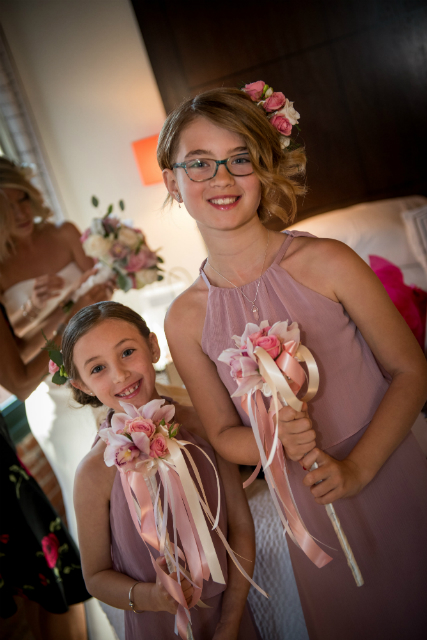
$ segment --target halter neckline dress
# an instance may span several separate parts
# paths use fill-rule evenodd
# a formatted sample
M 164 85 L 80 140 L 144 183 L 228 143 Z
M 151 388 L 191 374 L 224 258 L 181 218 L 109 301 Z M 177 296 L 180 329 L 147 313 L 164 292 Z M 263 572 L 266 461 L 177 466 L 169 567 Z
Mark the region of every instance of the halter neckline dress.
M 323 506 L 316 504 L 308 488 L 301 484 L 306 473 L 299 464 L 288 460 L 290 483 L 304 522 L 311 534 L 324 544 L 334 560 L 320 570 L 290 541 L 289 550 L 310 640 L 359 640 L 363 638 L 379 640 L 425 639 L 427 624 L 427 462 L 411 432 L 368 485 L 356 496 L 335 502 L 336 511 L 349 540 L 365 581 L 364 587 L 356 587 Z M 294 279 L 280 264 L 295 236 L 313 237 L 308 232 L 288 231 L 273 263 L 262 275 L 256 304 L 259 308 L 259 321 L 268 320 L 270 325 L 283 320 L 297 321 L 301 330 L 301 341 L 314 354 L 320 373 L 319 391 L 308 407 L 317 435 L 317 445 L 338 460 L 345 458 L 364 433 L 392 379 L 381 370 L 364 338 L 342 305 L 308 288 Z M 254 321 L 250 305 L 238 290 L 212 286 L 203 270 L 205 261 L 199 271 L 209 290 L 205 322 L 202 337 L 202 349 L 216 365 L 219 377 L 231 395 L 237 389 L 227 365 L 217 361 L 223 349 L 234 347 L 232 335 L 241 335 L 247 323 Z M 248 417 L 241 407 L 240 398 L 233 398 L 234 403 L 244 425 L 250 426 Z M 257 281 L 241 287 L 251 301 L 255 296 Z M 274 616 L 266 603 L 263 615 Z M 255 577 L 264 586 L 258 573 Z

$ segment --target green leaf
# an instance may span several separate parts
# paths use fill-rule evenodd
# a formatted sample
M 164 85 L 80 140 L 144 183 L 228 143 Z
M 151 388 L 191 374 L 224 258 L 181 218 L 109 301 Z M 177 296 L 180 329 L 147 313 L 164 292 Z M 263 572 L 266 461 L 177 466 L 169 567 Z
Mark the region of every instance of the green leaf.
M 52 380 L 53 383 L 58 385 L 62 385 L 66 383 L 68 378 L 61 375 L 59 371 L 53 375 Z
M 133 287 L 133 283 L 130 277 L 129 277 L 118 271 L 116 271 L 117 275 L 117 283 L 120 289 L 121 289 L 125 292 L 129 291 Z
M 35 588 L 34 586 L 30 585 L 23 585 L 23 589 L 32 590 L 36 589 Z
M 65 574 L 69 574 L 71 572 L 71 568 L 69 566 L 65 566 L 67 567 L 64 567 L 63 572 Z
M 97 197 L 96 196 L 92 196 L 91 201 L 91 202 L 94 207 L 98 207 L 99 203 L 99 201 Z
M 15 476 L 12 474 L 9 475 L 9 479 L 11 482 L 15 482 L 16 484 L 16 480 L 17 481 Z
M 160 256 L 157 256 L 157 261 L 160 263 L 164 263 L 163 257 L 162 259 Z
M 49 526 L 49 530 L 52 532 L 56 530 L 60 530 L 61 528 L 61 520 L 58 516 L 53 522 L 52 520 Z
M 160 275 L 157 276 L 157 281 L 162 281 L 164 278 L 164 276 Z
M 68 551 L 69 549 L 68 543 L 67 545 L 66 543 L 62 545 L 58 548 L 58 553 L 63 553 Z
M 159 424 L 161 425 L 159 426 L 165 426 L 165 424 L 166 424 L 164 419 L 162 419 Z
M 36 554 L 37 557 L 45 557 L 43 552 L 41 551 L 37 551 Z
M 112 213 L 113 209 L 113 204 L 111 204 L 108 206 L 107 213 L 109 216 Z
M 125 210 L 125 204 L 123 200 L 120 200 L 119 202 L 119 206 L 122 212 L 123 211 Z

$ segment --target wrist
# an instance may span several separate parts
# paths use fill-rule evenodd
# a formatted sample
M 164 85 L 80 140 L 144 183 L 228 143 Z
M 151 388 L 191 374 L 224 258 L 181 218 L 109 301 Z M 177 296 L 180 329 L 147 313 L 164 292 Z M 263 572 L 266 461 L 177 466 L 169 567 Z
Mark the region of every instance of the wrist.
M 345 460 L 350 466 L 358 481 L 363 489 L 375 476 L 379 469 L 366 465 L 366 462 L 361 462 L 356 452 L 355 453 L 351 452 Z

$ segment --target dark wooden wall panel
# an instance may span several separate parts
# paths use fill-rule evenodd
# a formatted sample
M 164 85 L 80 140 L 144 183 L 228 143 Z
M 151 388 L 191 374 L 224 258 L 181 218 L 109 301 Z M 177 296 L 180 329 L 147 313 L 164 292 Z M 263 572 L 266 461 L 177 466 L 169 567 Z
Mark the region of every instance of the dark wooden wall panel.
M 426 163 L 427 121 L 427 3 L 423 0 L 315 0 L 255 2 L 251 0 L 237 1 L 131 0 L 167 112 L 184 99 L 211 87 L 232 86 L 261 79 L 287 95 L 301 114 L 301 138 L 306 146 L 308 158 L 308 193 L 300 207 L 300 217 L 366 200 L 416 193 L 427 194 Z

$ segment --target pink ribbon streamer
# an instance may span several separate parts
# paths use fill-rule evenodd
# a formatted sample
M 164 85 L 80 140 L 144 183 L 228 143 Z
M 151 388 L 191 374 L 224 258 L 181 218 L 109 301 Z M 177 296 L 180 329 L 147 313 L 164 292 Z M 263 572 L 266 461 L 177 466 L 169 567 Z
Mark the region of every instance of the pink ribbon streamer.
M 277 446 L 271 462 L 267 469 L 264 463 L 264 473 L 277 509 L 280 509 L 279 515 L 286 529 L 293 540 L 304 552 L 317 567 L 321 568 L 333 559 L 319 547 L 307 530 L 300 515 L 293 496 L 288 477 L 284 455 L 282 446 Z M 261 455 L 265 462 L 274 445 L 274 436 L 273 413 L 267 414 L 261 392 L 257 389 L 255 396 L 251 393 L 242 397 L 242 407 L 250 418 L 254 433 L 258 438 L 258 444 L 263 447 Z M 267 454 L 263 451 L 265 446 Z

